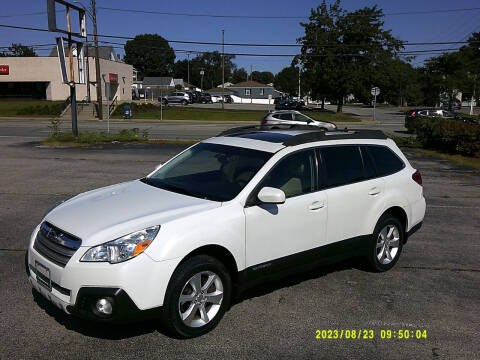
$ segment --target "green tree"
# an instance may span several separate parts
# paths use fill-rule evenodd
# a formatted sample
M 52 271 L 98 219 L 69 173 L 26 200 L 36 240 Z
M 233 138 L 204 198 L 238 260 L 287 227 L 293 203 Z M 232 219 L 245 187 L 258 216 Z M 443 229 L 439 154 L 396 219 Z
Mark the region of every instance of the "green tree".
M 308 23 L 300 23 L 306 34 L 297 41 L 302 44 L 301 55 L 299 60 L 307 73 L 312 79 L 312 92 L 323 97 L 329 97 L 337 101 L 337 111 L 341 113 L 343 105 L 343 99 L 354 91 L 358 83 L 369 84 L 366 89 L 377 82 L 375 70 L 387 59 L 392 58 L 401 47 L 401 42 L 393 37 L 390 30 L 383 30 L 383 12 L 375 6 L 363 8 L 352 12 L 348 12 L 342 9 L 339 0 L 328 6 L 325 0 L 316 9 L 312 9 Z
M 139 78 L 142 78 L 146 76 L 169 76 L 173 75 L 175 55 L 174 51 L 163 37 L 157 34 L 142 34 L 137 36 L 132 40 L 127 41 L 124 47 L 125 51 L 125 55 L 124 60 L 127 64 L 131 64 L 139 73 Z
M 216 86 L 222 83 L 222 54 L 215 50 L 214 52 L 204 53 L 195 57 L 190 60 L 190 82 L 200 87 L 201 83 L 201 78 L 200 71 L 204 70 L 203 85 L 203 89 L 208 89 Z M 234 55 L 225 55 L 224 63 L 225 69 L 225 82 L 230 80 L 237 66 L 233 63 Z M 175 77 L 182 78 L 186 81 L 188 75 L 187 60 L 182 60 L 175 63 Z
M 268 71 L 261 72 L 257 71 L 253 71 L 251 74 L 251 80 L 259 82 L 263 84 L 267 84 L 275 82 L 274 81 L 274 74 Z
M 276 74 L 274 81 L 274 86 L 276 89 L 286 93 L 292 96 L 296 96 L 298 91 L 298 69 L 293 66 L 289 66 L 291 67 L 286 67 Z
M 38 56 L 34 50 L 33 48 L 23 45 L 19 43 L 12 43 L 12 45 L 8 47 L 8 48 L 5 52 L 0 52 L 0 57 L 34 57 Z
M 233 83 L 238 83 L 242 82 L 247 81 L 248 75 L 247 71 L 243 68 L 239 68 L 241 69 L 235 69 L 232 74 L 231 81 Z
M 442 98 L 447 100 L 449 109 L 450 111 L 452 108 L 453 100 L 461 89 L 466 86 L 468 71 L 467 67 L 465 66 L 468 62 L 468 59 L 464 53 L 458 52 L 446 53 L 430 59 L 425 62 L 425 73 L 428 77 L 431 84 L 431 88 L 434 89 L 435 93 L 431 95 L 432 97 L 436 95 L 437 99 Z

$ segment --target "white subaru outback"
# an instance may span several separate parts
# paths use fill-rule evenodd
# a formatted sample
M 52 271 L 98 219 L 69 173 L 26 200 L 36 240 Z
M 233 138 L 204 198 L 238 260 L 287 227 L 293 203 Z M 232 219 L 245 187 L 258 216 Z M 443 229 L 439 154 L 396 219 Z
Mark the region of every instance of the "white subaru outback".
M 363 258 L 374 271 L 387 271 L 395 265 L 409 236 L 421 227 L 426 207 L 420 173 L 412 167 L 394 142 L 379 131 L 322 131 L 306 126 L 253 126 L 233 129 L 188 148 L 144 178 L 83 193 L 65 201 L 48 212 L 32 234 L 26 258 L 26 268 L 31 285 L 54 304 L 68 313 L 87 318 L 108 321 L 159 315 L 169 331 L 176 337 L 192 337 L 204 334 L 216 326 L 235 297 L 247 286 L 293 271 L 303 270 L 349 257 Z

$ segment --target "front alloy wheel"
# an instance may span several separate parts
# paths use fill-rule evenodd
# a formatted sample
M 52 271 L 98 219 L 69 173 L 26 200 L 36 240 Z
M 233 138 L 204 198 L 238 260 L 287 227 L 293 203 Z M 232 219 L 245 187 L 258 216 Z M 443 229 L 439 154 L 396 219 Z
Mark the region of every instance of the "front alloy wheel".
M 212 330 L 219 322 L 230 305 L 231 291 L 231 279 L 230 274 L 224 264 L 215 258 L 207 255 L 197 255 L 181 263 L 171 277 L 165 296 L 163 310 L 163 323 L 169 333 L 175 337 L 184 338 L 190 338 L 202 335 Z
M 178 305 L 179 313 L 182 320 L 185 325 L 191 327 L 198 327 L 203 326 L 210 322 L 217 314 L 221 306 L 223 298 L 223 284 L 219 276 L 213 272 L 209 271 L 202 271 L 191 277 L 184 286 L 179 298 Z

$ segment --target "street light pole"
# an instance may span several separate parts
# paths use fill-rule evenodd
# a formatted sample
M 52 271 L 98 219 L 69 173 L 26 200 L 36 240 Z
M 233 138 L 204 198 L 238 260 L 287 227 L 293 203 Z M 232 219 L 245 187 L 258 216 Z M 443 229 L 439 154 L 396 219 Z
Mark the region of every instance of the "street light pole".
M 224 53 L 224 30 L 222 30 L 222 102 L 221 100 L 222 108 L 223 111 L 224 107 L 224 99 L 225 101 L 224 94 L 224 89 L 225 77 L 224 58 L 225 54 Z
M 96 9 L 96 0 L 91 0 L 91 5 L 92 17 L 94 37 L 95 57 L 96 77 L 96 87 L 98 107 L 98 117 L 101 121 L 103 119 L 103 115 L 102 102 L 103 104 L 102 95 L 101 79 L 100 68 L 99 54 L 98 43 L 97 32 Z
M 190 52 L 187 52 L 187 82 L 189 85 L 190 87 L 190 76 L 189 61 Z
M 300 102 L 301 82 L 301 66 L 299 65 L 298 82 L 298 98 Z

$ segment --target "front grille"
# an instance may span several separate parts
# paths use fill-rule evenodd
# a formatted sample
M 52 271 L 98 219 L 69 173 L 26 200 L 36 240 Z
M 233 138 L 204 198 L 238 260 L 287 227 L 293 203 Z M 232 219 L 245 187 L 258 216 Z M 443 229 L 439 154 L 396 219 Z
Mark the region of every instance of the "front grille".
M 72 235 L 68 234 L 52 225 L 47 222 L 43 222 L 35 240 L 34 249 L 50 261 L 62 267 L 64 267 L 76 251 L 81 246 L 81 239 Z

